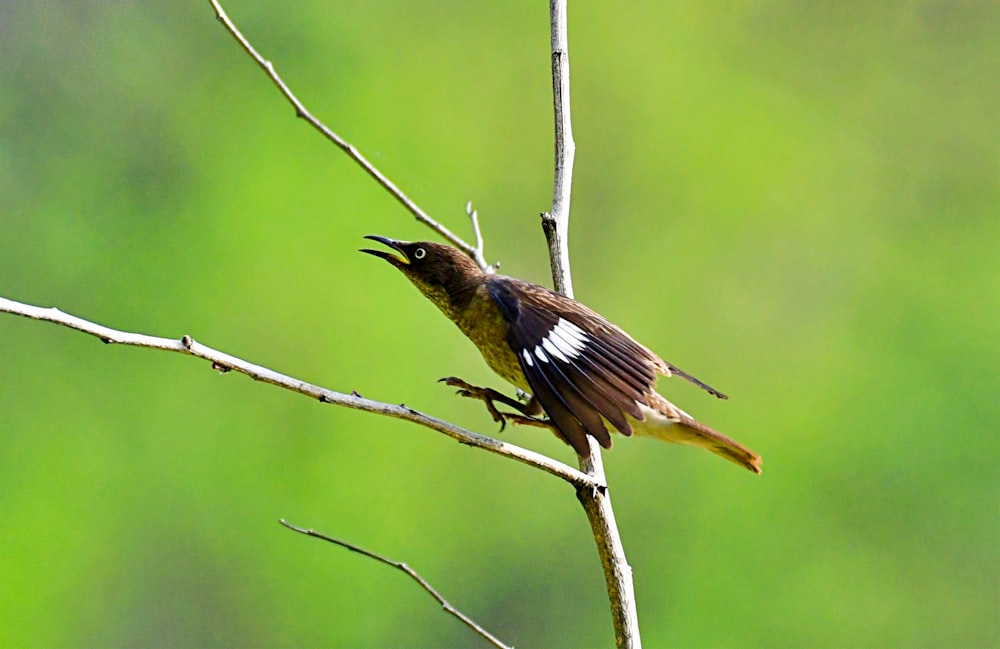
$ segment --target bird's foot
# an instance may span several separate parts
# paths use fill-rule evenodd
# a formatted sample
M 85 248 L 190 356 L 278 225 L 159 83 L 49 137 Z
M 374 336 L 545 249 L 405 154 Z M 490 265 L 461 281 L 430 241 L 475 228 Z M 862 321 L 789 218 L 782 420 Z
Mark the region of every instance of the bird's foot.
M 500 430 L 503 431 L 508 420 L 516 424 L 547 426 L 546 421 L 532 416 L 539 411 L 531 401 L 525 404 L 511 398 L 491 388 L 486 388 L 472 385 L 457 377 L 447 377 L 439 380 L 447 385 L 457 388 L 458 395 L 483 401 L 488 411 L 495 422 L 500 423 Z M 502 412 L 496 408 L 495 401 L 516 409 L 520 414 Z

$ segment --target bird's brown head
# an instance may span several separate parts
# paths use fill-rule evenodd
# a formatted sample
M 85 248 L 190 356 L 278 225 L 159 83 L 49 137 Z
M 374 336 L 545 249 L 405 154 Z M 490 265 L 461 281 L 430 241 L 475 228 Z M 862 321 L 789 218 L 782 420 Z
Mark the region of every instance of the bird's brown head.
M 360 251 L 382 258 L 401 271 L 424 295 L 433 302 L 453 321 L 472 297 L 474 290 L 484 278 L 485 274 L 472 259 L 457 249 L 447 245 L 428 241 L 407 242 L 374 235 L 364 237 L 383 244 L 400 254 L 380 250 L 364 249 Z

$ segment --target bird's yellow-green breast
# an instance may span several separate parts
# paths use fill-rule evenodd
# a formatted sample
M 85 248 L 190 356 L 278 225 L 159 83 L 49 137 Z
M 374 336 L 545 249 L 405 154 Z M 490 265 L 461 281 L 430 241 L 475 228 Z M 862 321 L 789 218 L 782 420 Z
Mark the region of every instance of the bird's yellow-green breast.
M 522 390 L 530 391 L 516 354 L 507 342 L 506 325 L 502 315 L 489 294 L 487 282 L 482 282 L 475 287 L 476 294 L 465 309 L 454 319 L 460 330 L 474 343 L 481 353 L 488 366 L 501 377 Z

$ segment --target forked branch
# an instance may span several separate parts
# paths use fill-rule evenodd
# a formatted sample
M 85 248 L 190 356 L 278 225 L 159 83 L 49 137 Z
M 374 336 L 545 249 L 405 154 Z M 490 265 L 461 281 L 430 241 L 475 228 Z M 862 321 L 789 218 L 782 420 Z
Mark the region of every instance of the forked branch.
M 357 395 L 331 391 L 202 345 L 188 336 L 170 339 L 120 331 L 70 315 L 57 309 L 33 306 L 0 297 L 0 311 L 60 324 L 95 336 L 106 342 L 184 353 L 208 360 L 220 371 L 235 370 L 259 381 L 276 385 L 325 402 L 411 421 L 440 432 L 464 443 L 513 459 L 555 475 L 573 484 L 591 523 L 606 576 L 618 647 L 640 648 L 631 570 L 626 560 L 608 493 L 599 449 L 592 439 L 590 458 L 582 459 L 579 471 L 543 455 L 472 432 L 407 407 L 369 400 Z M 570 115 L 566 0 L 550 0 L 551 34 L 551 61 L 554 97 L 556 143 L 553 200 L 551 211 L 543 215 L 543 227 L 548 240 L 555 287 L 569 296 L 573 294 L 567 243 L 573 165 L 575 154 Z M 342 150 L 420 221 L 474 259 L 481 269 L 492 271 L 483 254 L 483 241 L 475 211 L 467 207 L 477 241 L 474 247 L 428 215 L 354 146 L 313 116 L 277 73 L 273 64 L 258 53 L 233 23 L 217 0 L 209 0 L 220 22 L 267 75 L 300 117 Z M 289 525 L 298 531 L 334 542 L 405 570 L 404 566 L 316 533 Z M 504 646 L 483 631 L 482 635 L 498 646 Z M 447 603 L 427 586 L 428 591 L 447 607 Z M 424 585 L 418 575 L 407 573 Z

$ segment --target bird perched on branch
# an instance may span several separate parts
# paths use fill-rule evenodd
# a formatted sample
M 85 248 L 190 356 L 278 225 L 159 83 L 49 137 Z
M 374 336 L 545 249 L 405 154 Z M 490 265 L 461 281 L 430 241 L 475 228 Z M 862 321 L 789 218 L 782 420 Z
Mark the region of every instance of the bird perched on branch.
M 658 376 L 680 376 L 722 399 L 728 397 L 690 375 L 669 364 L 599 314 L 576 301 L 544 287 L 480 269 L 474 261 L 454 247 L 432 242 L 407 242 L 374 235 L 365 238 L 380 242 L 398 253 L 367 249 L 361 251 L 384 259 L 399 270 L 477 346 L 491 370 L 532 397 L 524 404 L 495 390 L 473 386 L 453 376 L 442 381 L 459 388 L 459 394 L 484 401 L 494 420 L 549 427 L 581 456 L 590 455 L 586 435 L 592 435 L 605 449 L 612 446 L 608 425 L 627 437 L 634 434 L 703 448 L 759 474 L 762 459 L 754 452 L 700 423 L 654 391 Z M 496 402 L 513 408 L 517 413 L 500 412 Z

